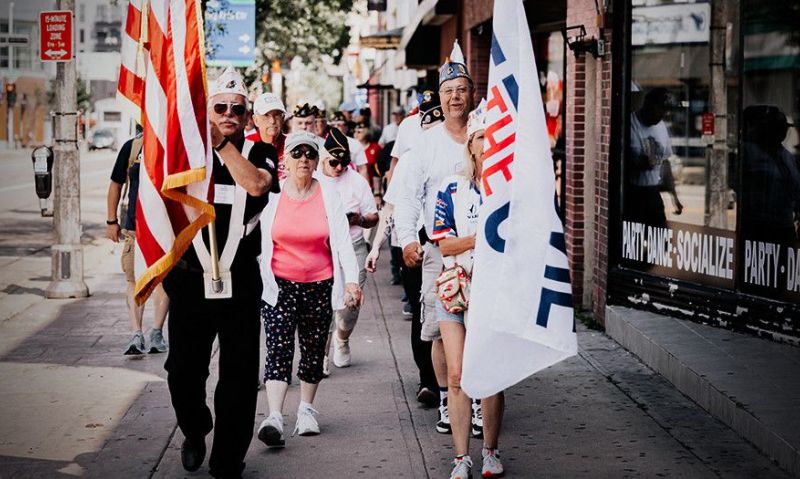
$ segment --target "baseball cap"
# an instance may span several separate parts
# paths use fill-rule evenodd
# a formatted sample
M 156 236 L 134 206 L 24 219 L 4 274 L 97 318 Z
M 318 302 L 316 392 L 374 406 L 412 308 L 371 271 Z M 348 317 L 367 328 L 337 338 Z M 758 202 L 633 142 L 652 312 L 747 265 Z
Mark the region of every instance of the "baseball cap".
M 253 110 L 254 113 L 260 115 L 264 115 L 274 110 L 278 110 L 284 114 L 288 113 L 282 101 L 273 93 L 267 92 L 258 96 L 254 103 Z
M 314 149 L 314 151 L 319 151 L 319 146 L 320 138 L 312 133 L 305 131 L 301 131 L 289 134 L 286 138 L 285 142 L 284 153 L 289 153 L 298 146 L 302 145 L 306 145 Z

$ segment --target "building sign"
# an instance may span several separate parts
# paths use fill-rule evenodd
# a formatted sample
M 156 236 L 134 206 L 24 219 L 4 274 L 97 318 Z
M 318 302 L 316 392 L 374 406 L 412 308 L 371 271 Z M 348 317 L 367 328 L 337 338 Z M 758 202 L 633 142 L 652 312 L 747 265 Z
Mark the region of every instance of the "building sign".
M 702 133 L 703 136 L 713 136 L 715 131 L 715 120 L 714 113 L 708 112 L 704 112 L 701 117 Z
M 690 4 L 661 5 L 642 7 L 633 7 L 632 12 L 632 23 L 631 44 L 636 47 L 651 44 L 659 45 L 687 43 L 705 43 L 709 41 L 711 16 L 710 3 L 694 3 Z
M 742 243 L 740 277 L 740 289 L 744 292 L 764 297 L 796 303 L 800 302 L 800 242 L 790 243 L 784 243 L 749 239 L 744 238 Z
M 59 11 L 44 11 L 39 13 L 40 45 L 40 57 L 41 61 L 70 61 L 73 57 L 73 47 L 72 26 L 73 12 L 68 10 L 63 10 Z
M 205 27 L 207 39 L 207 46 L 206 63 L 210 66 L 226 66 L 230 65 L 240 67 L 252 66 L 255 62 L 255 39 L 256 35 L 255 24 L 256 11 L 255 6 L 255 0 L 208 0 L 205 16 Z
M 668 222 L 663 226 L 657 226 L 631 221 L 622 221 L 622 247 L 621 254 L 624 266 L 672 278 L 733 289 L 736 265 L 735 234 L 731 231 L 674 222 Z

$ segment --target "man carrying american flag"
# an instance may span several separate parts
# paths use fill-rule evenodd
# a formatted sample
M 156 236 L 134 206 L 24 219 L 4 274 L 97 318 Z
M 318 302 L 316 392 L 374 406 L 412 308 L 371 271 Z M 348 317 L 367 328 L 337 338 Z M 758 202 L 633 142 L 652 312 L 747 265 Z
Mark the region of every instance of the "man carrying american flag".
M 161 280 L 170 299 L 169 324 L 170 351 L 165 365 L 171 398 L 179 426 L 185 438 L 180 452 L 184 469 L 195 472 L 202 465 L 206 453 L 205 436 L 216 428 L 208 468 L 213 477 L 240 477 L 253 431 L 257 394 L 254 383 L 259 368 L 260 306 L 262 286 L 257 258 L 260 253 L 259 218 L 271 191 L 278 192 L 275 170 L 278 154 L 272 145 L 244 140 L 244 131 L 248 114 L 247 93 L 240 75 L 231 68 L 220 75 L 207 102 L 206 95 L 202 22 L 198 0 L 130 0 L 118 94 L 139 111 L 144 131 L 143 164 L 136 221 L 137 299 L 143 300 Z M 219 339 L 219 379 L 214 396 L 215 423 L 206 402 L 206 384 L 214 339 Z

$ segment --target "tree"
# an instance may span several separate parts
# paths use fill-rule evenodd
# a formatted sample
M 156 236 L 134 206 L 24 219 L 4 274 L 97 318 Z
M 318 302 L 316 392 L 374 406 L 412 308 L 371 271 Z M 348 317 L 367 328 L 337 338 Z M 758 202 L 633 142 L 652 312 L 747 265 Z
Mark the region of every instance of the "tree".
M 76 82 L 77 94 L 77 108 L 85 112 L 91 109 L 92 96 L 89 90 L 87 82 L 78 77 Z M 47 93 L 47 103 L 52 110 L 57 110 L 56 99 L 56 90 L 58 86 L 56 80 L 57 79 L 50 79 L 50 87 Z

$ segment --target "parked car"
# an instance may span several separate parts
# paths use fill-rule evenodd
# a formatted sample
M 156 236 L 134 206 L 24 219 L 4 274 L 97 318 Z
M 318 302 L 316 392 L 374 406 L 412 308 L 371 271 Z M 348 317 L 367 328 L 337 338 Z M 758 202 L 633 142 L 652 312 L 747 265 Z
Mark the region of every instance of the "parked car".
M 114 132 L 110 129 L 96 129 L 90 136 L 88 140 L 90 150 L 103 149 L 107 148 L 113 151 L 117 151 L 116 138 Z

